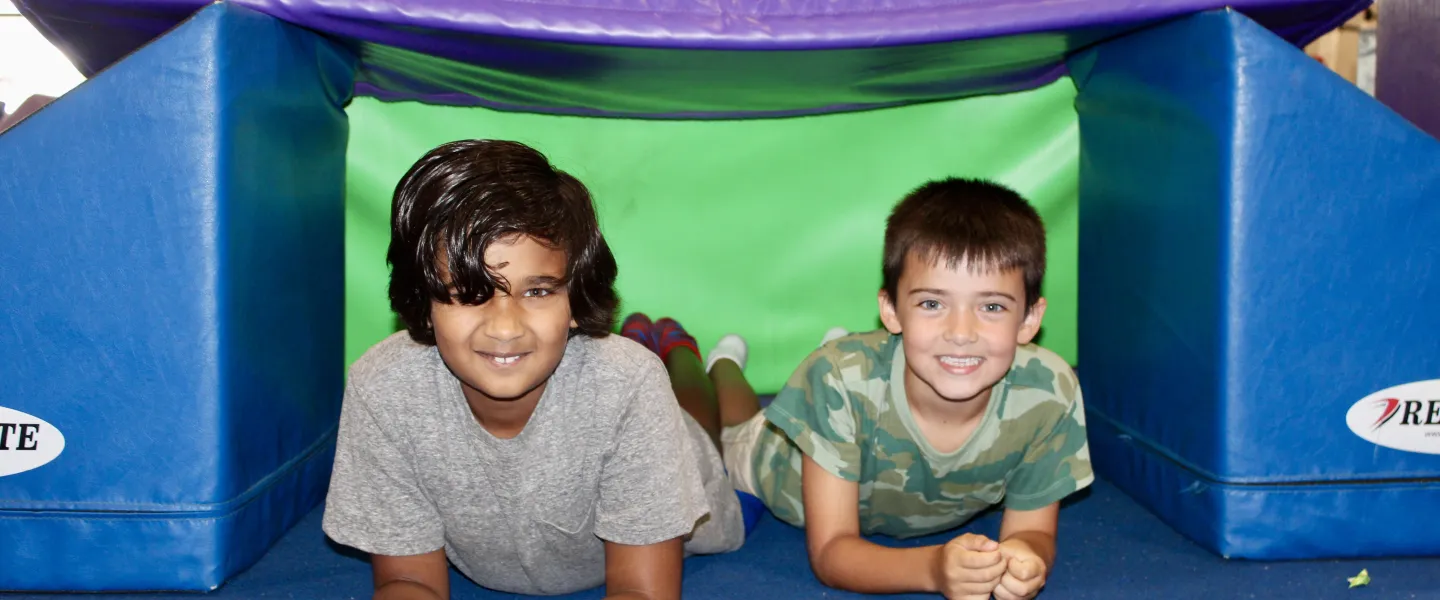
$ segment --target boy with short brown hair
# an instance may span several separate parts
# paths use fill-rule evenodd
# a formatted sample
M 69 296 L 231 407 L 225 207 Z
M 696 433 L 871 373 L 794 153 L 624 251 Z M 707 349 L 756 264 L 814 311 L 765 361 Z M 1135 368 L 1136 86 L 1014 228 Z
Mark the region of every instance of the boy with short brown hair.
M 1035 210 L 1014 191 L 983 181 L 949 179 L 927 183 L 906 196 L 895 208 L 887 224 L 879 310 L 886 329 L 851 335 L 833 329 L 819 349 L 803 362 L 771 405 L 742 425 L 726 428 L 726 464 L 737 490 L 758 496 L 778 518 L 806 529 L 810 563 L 821 581 L 833 587 L 866 593 L 939 592 L 950 598 L 1018 600 L 1037 594 L 1054 562 L 1059 500 L 1092 483 L 1082 400 L 1076 376 L 1063 358 L 1030 342 L 1039 330 L 1047 303 L 1039 294 L 1046 258 L 1044 225 Z M 999 541 L 968 533 L 940 546 L 889 549 L 861 537 L 879 533 L 902 538 L 934 534 L 960 526 L 982 510 L 998 504 L 1005 507 Z

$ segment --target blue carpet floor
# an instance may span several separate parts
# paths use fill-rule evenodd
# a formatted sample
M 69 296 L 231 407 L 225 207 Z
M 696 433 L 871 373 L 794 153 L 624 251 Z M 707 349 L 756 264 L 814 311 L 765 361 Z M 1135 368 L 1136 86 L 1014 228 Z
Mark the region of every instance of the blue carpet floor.
M 1058 564 L 1039 600 L 1111 600 L 1132 598 L 1149 600 L 1294 599 L 1440 599 L 1440 559 L 1327 561 L 1260 563 L 1222 560 L 1184 539 L 1111 485 L 1101 480 L 1062 510 Z M 320 529 L 321 511 L 317 509 L 285 536 L 259 563 L 212 594 L 4 596 L 19 599 L 139 600 L 143 598 L 200 599 L 367 599 L 371 597 L 369 564 L 327 541 Z M 765 515 L 744 548 L 732 554 L 688 559 L 684 591 L 685 599 L 758 599 L 859 598 L 863 596 L 822 588 L 808 569 L 802 532 Z M 458 600 L 520 597 L 485 591 L 454 573 L 452 597 Z M 998 515 L 987 515 L 966 528 L 994 536 L 998 530 Z M 1362 570 L 1367 568 L 1374 581 L 1367 587 L 1349 589 L 1346 579 Z M 595 589 L 571 597 L 601 599 L 603 590 Z M 938 543 L 949 536 L 918 540 L 913 543 Z

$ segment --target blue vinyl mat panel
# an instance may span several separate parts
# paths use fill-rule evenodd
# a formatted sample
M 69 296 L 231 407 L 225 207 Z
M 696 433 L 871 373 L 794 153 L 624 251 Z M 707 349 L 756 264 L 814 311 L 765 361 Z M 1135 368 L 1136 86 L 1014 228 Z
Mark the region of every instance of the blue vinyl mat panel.
M 1200 544 L 1224 556 L 1269 559 L 1440 554 L 1440 519 L 1418 518 L 1440 504 L 1440 284 L 1433 269 L 1440 260 L 1440 144 L 1293 47 L 1233 11 L 1203 13 L 1106 43 L 1071 59 L 1081 131 L 1079 353 L 1096 469 Z
M 343 382 L 343 194 L 347 122 L 341 107 L 351 93 L 355 58 L 311 33 L 233 4 L 216 4 L 0 135 L 0 321 L 0 363 L 6 364 L 6 384 L 0 392 L 0 421 L 34 425 L 28 441 L 42 458 L 20 463 L 13 448 L 0 452 L 0 590 L 209 590 L 256 561 L 274 541 L 322 499 L 328 479 Z

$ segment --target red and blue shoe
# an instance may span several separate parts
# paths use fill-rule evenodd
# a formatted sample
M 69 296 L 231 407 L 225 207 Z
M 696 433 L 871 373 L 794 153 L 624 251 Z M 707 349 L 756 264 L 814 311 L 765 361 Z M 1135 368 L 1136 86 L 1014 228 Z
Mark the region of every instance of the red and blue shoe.
M 666 317 L 654 322 L 654 336 L 657 341 L 658 353 L 663 360 L 667 360 L 671 352 L 679 348 L 683 348 L 692 352 L 698 358 L 702 358 L 695 339 L 674 319 Z
M 655 330 L 655 325 L 648 316 L 642 313 L 636 312 L 626 317 L 622 324 L 620 334 L 624 337 L 634 340 L 656 354 L 660 354 L 660 348 Z

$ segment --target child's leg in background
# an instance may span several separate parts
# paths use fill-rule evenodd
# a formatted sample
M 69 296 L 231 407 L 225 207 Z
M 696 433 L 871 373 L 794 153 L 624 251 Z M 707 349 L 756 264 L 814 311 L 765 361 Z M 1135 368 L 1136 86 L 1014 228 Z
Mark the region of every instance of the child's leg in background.
M 642 313 L 633 313 L 626 318 L 622 326 L 621 333 L 647 347 L 661 357 L 665 364 L 679 404 L 701 425 L 717 448 L 724 452 L 721 436 L 722 429 L 743 424 L 760 411 L 759 398 L 742 372 L 749 353 L 744 340 L 738 336 L 726 335 L 709 354 L 709 360 L 704 362 L 693 337 L 675 320 L 666 317 L 654 322 Z
M 681 407 L 695 419 L 707 433 L 717 449 L 721 448 L 720 436 L 721 424 L 720 411 L 714 387 L 705 371 L 698 348 L 693 338 L 675 321 L 667 318 L 654 323 L 643 313 L 633 313 L 627 317 L 622 325 L 621 334 L 640 343 L 661 357 L 670 376 L 672 388 Z
M 724 455 L 725 449 L 722 438 L 724 429 L 743 424 L 760 411 L 758 397 L 744 376 L 743 369 L 749 352 L 744 339 L 734 334 L 723 337 L 709 353 L 703 364 L 695 341 L 677 321 L 662 317 L 654 326 L 661 355 L 671 376 L 672 386 L 682 407 L 694 417 L 706 429 L 715 445 Z
M 710 379 L 706 374 L 698 352 L 692 352 L 682 346 L 662 355 L 669 373 L 673 389 L 681 407 L 693 417 L 705 430 L 718 450 L 722 448 L 720 440 L 721 422 L 721 410 L 717 398 L 717 392 Z
M 746 424 L 753 430 L 759 424 L 748 421 L 759 413 L 759 399 L 742 373 L 748 352 L 743 338 L 732 335 L 725 336 L 710 353 L 709 362 L 703 362 L 694 338 L 676 321 L 665 317 L 654 323 L 642 313 L 633 313 L 622 324 L 621 334 L 642 344 L 661 357 L 670 376 L 672 388 L 681 407 L 705 430 L 722 459 L 739 501 L 746 535 L 752 532 L 766 509 L 762 501 L 754 495 L 746 452 L 727 453 L 727 447 L 750 450 L 754 440 L 746 440 Z M 737 478 L 745 482 L 736 485 Z
M 737 335 L 732 334 L 722 337 L 708 354 L 707 369 L 719 408 L 719 419 L 722 430 L 744 424 L 761 411 L 758 395 L 745 377 L 743 372 L 748 356 L 748 348 L 744 339 Z M 836 327 L 827 331 L 821 341 L 821 346 L 849 333 L 845 328 Z
M 748 348 L 743 338 L 732 334 L 722 337 L 706 356 L 706 370 L 715 393 L 721 427 L 719 444 L 727 473 L 739 499 L 747 538 L 767 509 L 756 493 L 752 462 L 757 441 L 764 424 L 757 395 L 743 374 L 748 355 Z
M 719 341 L 710 354 L 708 373 L 715 392 L 719 410 L 719 419 L 722 428 L 741 425 L 760 412 L 761 407 L 756 393 L 743 374 L 743 367 L 748 352 L 743 339 L 733 335 L 727 335 Z
M 678 402 L 704 429 L 722 455 L 727 472 L 740 500 L 747 536 L 767 509 L 757 496 L 749 462 L 758 436 L 764 425 L 758 396 L 743 374 L 748 357 L 748 346 L 739 335 L 725 335 L 708 354 L 708 358 L 702 357 L 694 338 L 676 321 L 665 317 L 653 323 L 645 314 L 635 313 L 627 317 L 622 327 L 622 334 L 640 343 L 659 355 L 666 366 Z M 843 328 L 833 328 L 825 334 L 821 345 L 847 333 Z

